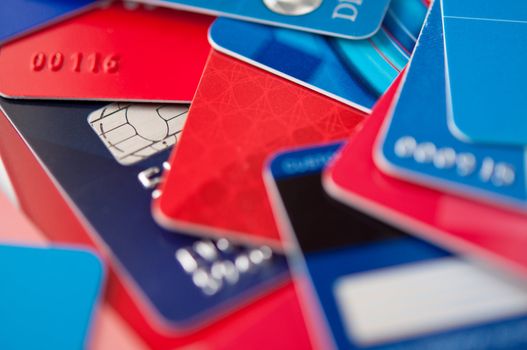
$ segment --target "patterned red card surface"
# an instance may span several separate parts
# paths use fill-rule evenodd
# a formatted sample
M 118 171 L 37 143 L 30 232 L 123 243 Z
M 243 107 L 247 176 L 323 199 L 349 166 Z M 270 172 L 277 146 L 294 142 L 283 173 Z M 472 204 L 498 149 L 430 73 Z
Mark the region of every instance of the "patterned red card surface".
M 364 118 L 365 114 L 296 84 L 217 52 L 213 51 L 210 56 L 187 120 L 181 140 L 171 159 L 171 168 L 162 187 L 162 195 L 154 204 L 154 216 L 163 226 L 181 231 L 202 235 L 223 236 L 251 243 L 266 243 L 278 248 L 281 244 L 279 236 L 262 178 L 262 168 L 267 158 L 280 149 L 347 138 Z

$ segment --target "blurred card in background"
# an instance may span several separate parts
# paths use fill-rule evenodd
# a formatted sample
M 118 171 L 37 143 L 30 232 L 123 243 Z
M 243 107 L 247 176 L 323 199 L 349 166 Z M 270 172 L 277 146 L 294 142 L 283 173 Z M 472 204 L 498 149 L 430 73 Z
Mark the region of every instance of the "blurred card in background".
M 95 0 L 71 0 L 67 1 L 59 0 L 4 0 L 0 2 L 0 45 L 8 41 L 18 38 L 23 35 L 32 32 L 76 14 L 93 7 L 99 1 Z
M 447 124 L 446 98 L 445 94 L 446 88 L 444 70 L 445 65 L 440 2 L 436 2 L 409 67 L 408 71 L 392 110 L 389 114 L 375 150 L 375 158 L 378 167 L 391 175 L 458 194 L 483 199 L 493 204 L 503 203 L 526 209 L 527 189 L 525 175 L 525 151 L 523 147 L 498 147 L 491 145 L 471 144 L 458 140 L 450 131 Z
M 442 249 L 408 235 L 330 198 L 322 187 L 321 172 L 341 144 L 332 144 L 280 153 L 271 161 L 265 173 L 266 182 L 284 239 L 292 239 L 298 245 L 290 260 L 295 277 L 307 279 L 302 306 L 310 323 L 309 331 L 328 337 L 327 342 L 339 349 L 353 349 L 383 346 L 406 348 L 461 348 L 474 338 L 478 343 L 470 343 L 476 348 L 513 348 L 527 345 L 527 293 L 523 284 L 516 280 L 504 278 L 497 273 L 452 255 Z M 505 331 L 507 337 L 497 337 Z
M 442 0 L 446 62 L 447 86 L 447 105 L 450 128 L 455 135 L 466 141 L 481 143 L 512 145 L 523 147 L 527 146 L 527 119 L 525 115 L 525 82 L 527 78 L 527 69 L 525 63 L 527 59 L 527 2 L 514 0 L 496 1 L 487 2 L 483 7 L 479 0 L 462 1 L 450 0 Z
M 364 1 L 349 0 L 345 1 L 303 0 L 218 0 L 214 1 L 202 0 L 137 0 L 146 3 L 226 17 L 230 17 L 272 25 L 333 36 L 344 37 L 350 39 L 361 39 L 374 35 L 379 28 L 387 10 L 390 0 Z
M 525 231 L 527 217 L 521 213 L 513 212 L 480 202 L 470 200 L 463 197 L 438 191 L 388 176 L 377 168 L 372 157 L 372 149 L 386 115 L 390 110 L 390 106 L 394 100 L 398 86 L 394 84 L 380 101 L 360 132 L 352 138 L 325 172 L 324 186 L 330 195 L 347 204 L 405 231 L 419 236 L 460 255 L 474 256 L 504 268 L 504 271 L 513 272 L 527 277 L 527 257 L 524 253 L 527 245 L 527 235 Z
M 196 239 L 174 232 L 167 232 L 155 223 L 150 213 L 151 192 L 169 151 L 184 123 L 177 120 L 184 119 L 187 106 L 118 104 L 47 102 L 0 100 L 6 115 L 31 148 L 92 236 L 106 246 L 122 281 L 133 293 L 135 301 L 155 326 L 164 331 L 187 331 L 201 327 L 259 298 L 286 280 L 288 273 L 284 257 L 262 248 L 243 249 L 229 244 Z M 119 149 L 118 161 L 112 149 Z M 248 258 L 252 254 L 262 259 Z M 244 261 L 235 265 L 236 259 Z
M 324 36 L 223 18 L 216 20 L 211 28 L 209 38 L 213 47 L 217 50 L 277 74 L 368 113 L 379 96 L 384 92 L 408 61 L 427 11 L 426 5 L 421 0 L 393 0 L 380 31 L 368 40 L 348 40 Z M 245 33 L 241 37 L 236 33 Z
M 14 98 L 131 101 L 156 101 L 191 102 L 208 54 L 207 29 L 213 18 L 201 15 L 164 9 L 147 9 L 142 6 L 129 7 L 122 3 L 114 3 L 105 8 L 99 8 L 56 25 L 2 47 L 0 58 L 0 95 Z
M 363 119 L 365 114 L 272 74 L 214 51 L 210 57 L 188 117 L 188 121 L 179 144 L 171 158 L 171 167 L 161 188 L 162 195 L 154 204 L 153 212 L 158 222 L 168 228 L 204 236 L 226 237 L 252 245 L 267 244 L 280 249 L 281 243 L 261 175 L 261 170 L 266 158 L 281 148 L 339 139 L 349 136 Z
M 0 245 L 0 256 L 2 288 L 0 288 L 0 324 L 2 331 L 0 335 L 0 347 L 4 349 L 34 349 L 42 347 L 65 350 L 86 348 L 89 344 L 89 336 L 91 325 L 98 303 L 104 275 L 104 269 L 102 263 L 94 254 L 84 250 L 56 248 L 36 248 Z

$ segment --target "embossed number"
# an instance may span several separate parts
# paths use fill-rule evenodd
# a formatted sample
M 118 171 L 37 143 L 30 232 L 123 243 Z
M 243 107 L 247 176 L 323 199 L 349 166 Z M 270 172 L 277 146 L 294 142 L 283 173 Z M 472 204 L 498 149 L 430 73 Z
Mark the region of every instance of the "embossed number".
M 31 62 L 31 66 L 32 70 L 37 71 L 41 71 L 44 67 L 46 63 L 46 55 L 43 53 L 41 52 L 34 54 Z
M 65 68 L 70 69 L 74 72 L 79 72 L 98 73 L 101 71 L 108 74 L 119 72 L 119 60 L 118 56 L 112 54 L 108 55 L 104 55 L 96 52 L 87 54 L 80 52 L 71 53 L 71 65 L 65 62 L 64 54 L 60 52 L 53 52 L 49 54 L 38 52 L 33 55 L 31 59 L 30 66 L 33 71 L 38 72 L 43 71 L 46 67 L 52 72 L 57 72 L 61 71 Z
M 103 68 L 104 72 L 109 73 L 114 73 L 118 71 L 119 67 L 119 62 L 117 57 L 113 55 L 106 57 L 103 62 Z
M 62 53 L 58 52 L 51 55 L 49 63 L 49 67 L 51 71 L 57 71 L 61 69 L 63 65 L 64 59 L 64 57 Z

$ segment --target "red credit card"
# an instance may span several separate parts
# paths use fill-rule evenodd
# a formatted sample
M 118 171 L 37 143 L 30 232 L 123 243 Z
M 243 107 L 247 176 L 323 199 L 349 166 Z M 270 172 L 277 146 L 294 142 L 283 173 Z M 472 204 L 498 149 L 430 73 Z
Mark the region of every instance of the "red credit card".
M 168 174 L 161 189 L 162 195 L 154 204 L 153 211 L 157 221 L 165 227 L 199 235 L 224 236 L 251 244 L 262 243 L 280 247 L 281 243 L 261 174 L 265 160 L 275 152 L 284 148 L 347 138 L 364 118 L 365 114 L 270 73 L 214 51 L 210 57 L 195 98 L 191 106 L 183 134 L 171 159 L 171 170 Z
M 397 87 L 395 83 L 389 91 L 378 103 L 373 113 L 364 124 L 364 128 L 348 143 L 324 175 L 324 185 L 329 194 L 350 205 L 430 241 L 462 254 L 487 259 L 518 273 L 527 274 L 527 216 L 461 197 L 417 185 L 388 176 L 377 168 L 372 157 L 372 151 L 376 137 L 389 110 Z
M 200 78 L 209 50 L 207 31 L 213 17 L 159 8 L 148 9 L 142 5 L 135 7 L 117 3 L 107 7 L 93 10 L 3 46 L 0 51 L 0 95 L 11 98 L 134 101 L 156 101 L 187 102 L 191 101 Z

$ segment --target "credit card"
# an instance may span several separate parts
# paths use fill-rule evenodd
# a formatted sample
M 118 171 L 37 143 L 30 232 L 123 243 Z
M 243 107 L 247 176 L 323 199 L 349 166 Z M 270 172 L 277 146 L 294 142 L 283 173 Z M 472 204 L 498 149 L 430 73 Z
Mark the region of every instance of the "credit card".
M 488 145 L 466 143 L 456 138 L 449 130 L 447 122 L 443 45 L 440 5 L 437 1 L 409 66 L 408 72 L 381 134 L 375 152 L 377 166 L 391 175 L 457 194 L 485 200 L 493 204 L 507 204 L 516 208 L 526 209 L 527 196 L 525 152 L 524 147 L 499 147 Z
M 148 9 L 143 6 L 131 7 L 120 2 L 91 11 L 53 26 L 20 40 L 3 46 L 0 56 L 0 94 L 5 97 L 39 99 L 60 99 L 126 101 L 157 101 L 188 102 L 192 100 L 208 54 L 207 29 L 213 18 L 200 15 L 163 9 Z
M 307 280 L 306 296 L 302 304 L 312 332 L 325 333 L 326 343 L 337 349 L 391 348 L 410 348 L 414 349 L 449 348 L 462 349 L 468 344 L 474 348 L 517 348 L 527 345 L 527 292 L 523 283 L 455 256 L 444 250 L 418 239 L 342 204 L 327 196 L 321 184 L 321 172 L 340 145 L 332 144 L 283 152 L 271 160 L 265 172 L 265 178 L 277 220 L 281 223 L 281 233 L 298 244 L 290 260 L 296 278 Z M 508 336 L 497 336 L 504 333 Z
M 244 350 L 255 344 L 263 344 L 270 348 L 298 348 L 305 349 L 309 347 L 309 338 L 301 315 L 299 303 L 293 286 L 290 281 L 283 286 L 222 319 L 190 334 L 182 334 L 176 331 L 168 333 L 153 327 L 133 298 L 132 290 L 126 289 L 125 274 L 119 274 L 115 267 L 109 263 L 108 286 L 112 290 L 107 295 L 107 300 L 119 313 L 121 318 L 125 321 L 153 348 L 178 348 L 189 345 L 200 347 L 220 349 L 237 349 Z M 35 222 L 45 235 L 55 242 L 70 242 L 67 244 L 81 244 L 90 246 L 102 253 L 106 250 L 99 239 L 96 243 L 90 235 L 89 228 L 81 225 L 80 219 L 69 206 L 71 202 L 62 195 L 62 190 L 55 185 L 55 180 L 50 177 L 32 151 L 5 117 L 0 113 L 0 149 L 21 206 L 30 219 Z M 38 197 L 47 198 L 46 202 L 33 200 Z M 114 343 L 119 339 L 114 337 Z M 284 323 L 289 327 L 282 327 Z M 112 331 L 105 327 L 105 331 Z
M 209 39 L 215 49 L 269 71 L 364 111 L 369 112 L 379 96 L 383 93 L 407 62 L 425 16 L 427 7 L 421 0 L 393 0 L 383 24 L 378 33 L 368 40 L 350 40 L 326 37 L 318 35 L 223 18 L 217 19 L 211 27 Z M 244 32 L 243 36 L 235 35 L 240 32 Z
M 18 38 L 28 33 L 32 32 L 76 14 L 88 9 L 98 2 L 95 0 L 73 0 L 69 1 L 57 0 L 3 0 L 0 4 L 0 45 L 8 41 Z
M 57 248 L 40 248 L 0 245 L 0 256 L 2 288 L 0 288 L 0 323 L 2 330 L 0 337 L 0 347 L 4 349 L 29 349 L 44 348 L 64 350 L 86 348 L 89 344 L 89 333 L 98 302 L 104 275 L 104 269 L 102 263 L 94 254 L 84 250 Z
M 191 108 L 183 135 L 170 160 L 171 169 L 161 187 L 162 195 L 154 202 L 153 211 L 156 220 L 165 227 L 183 232 L 206 236 L 225 237 L 252 245 L 264 243 L 280 249 L 281 243 L 260 172 L 267 157 L 282 148 L 340 139 L 349 136 L 365 117 L 363 113 L 262 70 L 217 52 L 213 50 Z
M 212 241 L 193 238 L 174 232 L 167 232 L 156 224 L 150 214 L 151 188 L 155 187 L 164 161 L 168 156 L 169 149 L 157 147 L 159 141 L 152 136 L 181 116 L 182 107 L 151 105 L 134 106 L 117 104 L 49 102 L 2 100 L 0 102 L 4 112 L 32 150 L 96 241 L 101 241 L 108 248 L 110 257 L 117 266 L 118 273 L 125 278 L 125 283 L 149 320 L 161 330 L 183 332 L 203 326 L 256 299 L 277 286 L 287 278 L 287 266 L 284 257 L 271 252 L 269 248 L 246 248 L 234 246 L 225 240 Z M 131 125 L 149 143 L 123 141 L 122 137 Z M 145 158 L 138 162 L 122 165 L 111 151 L 115 146 L 127 154 L 125 159 Z M 147 128 L 137 122 L 152 121 Z M 171 131 L 167 136 L 167 143 L 173 136 Z M 100 137 L 110 141 L 105 144 Z M 101 129 L 108 132 L 98 133 Z
M 475 256 L 522 276 L 527 276 L 527 257 L 524 249 L 527 245 L 527 235 L 525 231 L 527 220 L 525 215 L 486 204 L 482 202 L 469 200 L 465 197 L 443 192 L 388 176 L 378 169 L 373 159 L 371 151 L 384 120 L 396 95 L 398 85 L 394 84 L 378 104 L 359 133 L 355 135 L 343 149 L 325 172 L 323 179 L 324 188 L 333 197 L 370 215 L 449 250 L 463 256 Z
M 487 2 L 483 7 L 480 1 L 474 0 L 466 1 L 442 0 L 447 82 L 447 107 L 450 129 L 460 139 L 477 143 L 485 143 L 523 146 L 527 145 L 527 119 L 525 115 L 525 93 L 524 85 L 527 78 L 527 69 L 525 63 L 527 59 L 527 2 L 512 0 Z
M 332 36 L 343 37 L 349 39 L 360 39 L 370 37 L 376 33 L 386 13 L 390 0 L 365 1 L 349 0 L 334 1 L 322 0 L 221 0 L 217 1 L 199 0 L 136 0 L 141 2 L 218 16 L 236 18 L 244 20 Z

